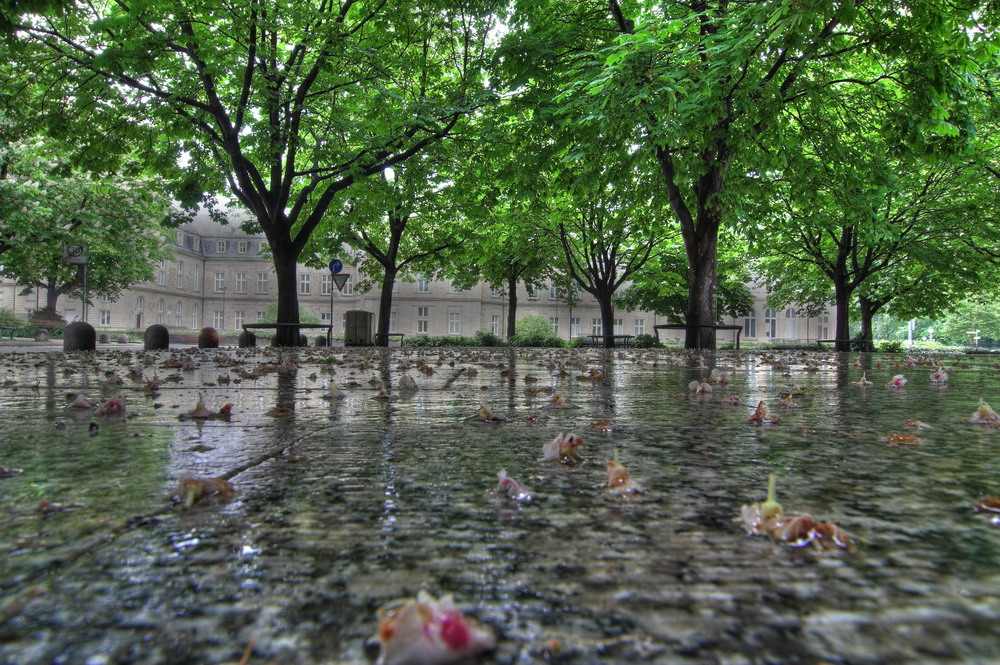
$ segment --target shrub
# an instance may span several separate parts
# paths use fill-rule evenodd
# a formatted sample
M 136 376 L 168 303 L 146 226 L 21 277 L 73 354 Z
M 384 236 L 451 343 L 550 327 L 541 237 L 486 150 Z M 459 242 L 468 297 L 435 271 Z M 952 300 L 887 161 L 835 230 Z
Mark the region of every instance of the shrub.
M 902 353 L 903 349 L 902 341 L 884 341 L 879 344 L 878 350 L 883 353 Z
M 475 336 L 476 345 L 484 347 L 495 347 L 503 345 L 503 341 L 497 336 L 492 333 L 484 331 L 478 331 Z
M 479 346 L 478 338 L 458 336 L 441 336 L 435 337 L 424 335 L 418 335 L 404 338 L 404 345 L 416 347 L 430 347 L 467 346 Z
M 24 321 L 18 319 L 12 310 L 4 308 L 0 308 L 0 326 L 9 327 L 19 327 L 24 325 Z
M 633 344 L 635 348 L 659 348 L 663 346 L 654 335 L 642 334 L 635 337 Z
M 551 324 L 544 317 L 536 315 L 529 315 L 517 321 L 515 329 L 516 333 L 510 341 L 511 346 L 528 347 L 564 347 L 564 341 L 553 333 Z

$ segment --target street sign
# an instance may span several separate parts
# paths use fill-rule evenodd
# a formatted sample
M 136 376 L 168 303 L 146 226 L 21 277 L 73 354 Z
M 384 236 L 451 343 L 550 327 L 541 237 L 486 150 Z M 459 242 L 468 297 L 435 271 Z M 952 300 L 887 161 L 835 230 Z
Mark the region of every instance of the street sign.
M 329 269 L 331 273 L 335 275 L 339 273 L 343 270 L 343 263 L 338 259 L 333 259 L 329 264 Z
M 86 265 L 88 262 L 87 249 L 86 245 L 79 244 L 81 245 L 64 245 L 63 250 L 63 259 L 66 264 Z
M 349 279 L 350 279 L 350 275 L 345 273 L 340 273 L 338 274 L 334 274 L 332 277 L 338 289 L 338 292 L 342 292 L 344 287 Z

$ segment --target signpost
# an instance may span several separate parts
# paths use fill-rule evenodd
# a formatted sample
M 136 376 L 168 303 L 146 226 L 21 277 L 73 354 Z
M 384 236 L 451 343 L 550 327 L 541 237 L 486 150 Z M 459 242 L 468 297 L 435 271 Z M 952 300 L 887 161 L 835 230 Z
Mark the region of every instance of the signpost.
M 88 317 L 88 295 L 87 272 L 88 257 L 86 245 L 81 244 L 63 245 L 63 259 L 65 263 L 72 265 L 78 265 L 82 266 L 83 277 L 82 320 L 87 323 Z
M 349 274 L 342 273 L 343 267 L 343 263 L 338 259 L 332 259 L 329 264 L 329 269 L 332 275 L 332 279 L 337 286 L 338 293 L 342 291 L 344 286 L 350 277 Z M 331 288 L 330 293 L 330 327 L 328 331 L 327 347 L 332 347 L 332 331 L 334 319 L 333 314 L 334 304 L 333 291 Z

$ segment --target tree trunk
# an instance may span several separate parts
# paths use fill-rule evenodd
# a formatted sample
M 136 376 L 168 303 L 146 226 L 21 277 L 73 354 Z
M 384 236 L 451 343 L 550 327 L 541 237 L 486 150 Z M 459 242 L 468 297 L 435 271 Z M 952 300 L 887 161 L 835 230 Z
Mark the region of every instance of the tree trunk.
M 836 326 L 836 332 L 835 336 L 836 342 L 835 350 L 846 352 L 851 350 L 850 339 L 850 332 L 849 312 L 850 298 L 852 290 L 848 286 L 846 278 L 834 276 L 835 286 Z
M 516 333 L 517 288 L 517 276 L 512 273 L 508 277 L 507 291 L 508 299 L 507 326 L 507 340 L 510 341 Z
M 54 282 L 50 282 L 45 285 L 46 304 L 43 310 L 46 319 L 55 320 L 57 315 L 57 303 L 60 293 L 58 286 Z
M 395 269 L 391 269 L 384 266 L 384 274 L 380 295 L 379 314 L 376 339 L 375 342 L 376 346 L 388 347 L 388 333 L 390 333 L 391 313 L 393 289 L 397 274 Z
M 686 325 L 685 348 L 704 349 L 714 350 L 716 346 L 716 332 L 713 327 L 716 323 L 717 315 L 716 298 L 717 276 L 717 247 L 719 219 L 714 218 L 707 219 L 701 232 L 695 235 L 685 234 L 685 244 L 689 261 L 688 274 L 689 293 L 686 314 Z
M 600 308 L 602 320 L 602 324 L 603 340 L 605 348 L 614 348 L 615 344 L 614 337 L 614 309 L 612 299 L 612 294 L 610 292 L 596 294 Z
M 277 281 L 277 323 L 286 323 L 299 324 L 299 305 L 297 295 L 297 258 L 290 247 L 283 247 L 281 241 L 276 243 L 272 241 L 271 245 Z M 276 331 L 276 346 L 297 346 L 299 338 L 299 327 L 279 327 Z
M 859 338 L 862 346 L 861 350 L 867 352 L 873 352 L 875 349 L 873 339 L 873 318 L 878 309 L 876 304 L 864 296 L 860 296 L 859 299 L 861 322 L 861 330 Z

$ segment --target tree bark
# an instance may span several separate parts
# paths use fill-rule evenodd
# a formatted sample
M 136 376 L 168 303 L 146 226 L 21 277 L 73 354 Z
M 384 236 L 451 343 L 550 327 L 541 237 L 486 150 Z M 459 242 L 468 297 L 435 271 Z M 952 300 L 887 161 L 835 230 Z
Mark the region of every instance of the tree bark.
M 604 344 L 605 348 L 614 348 L 615 344 L 614 335 L 614 309 L 611 292 L 600 292 L 595 294 L 599 304 L 602 320 L 602 328 Z
M 517 290 L 517 275 L 512 271 L 508 276 L 507 292 L 508 298 L 507 327 L 507 340 L 510 341 L 516 333 Z
M 277 281 L 277 323 L 289 323 L 300 324 L 297 284 L 297 254 L 289 247 L 283 247 L 281 241 L 276 243 L 272 241 L 271 246 Z M 277 346 L 297 346 L 299 339 L 299 329 L 297 325 L 290 327 L 278 327 L 275 338 Z
M 683 233 L 689 263 L 688 272 L 688 285 L 689 289 L 686 316 L 685 348 L 714 350 L 716 346 L 716 330 L 712 326 L 716 325 L 717 314 L 716 299 L 717 277 L 717 247 L 719 224 L 719 218 L 706 219 L 697 233 Z
M 861 330 L 859 338 L 861 342 L 861 350 L 867 352 L 871 352 L 875 351 L 873 339 L 873 318 L 879 308 L 878 304 L 869 299 L 864 296 L 859 296 L 859 301 L 861 321 Z
M 846 352 L 851 350 L 849 313 L 851 290 L 844 275 L 834 276 L 836 319 L 835 328 L 836 350 Z
M 383 266 L 384 272 L 384 276 L 381 287 L 377 333 L 375 342 L 376 346 L 382 346 L 387 347 L 389 342 L 388 333 L 390 333 L 391 313 L 393 290 L 397 275 L 396 269 L 387 266 Z

